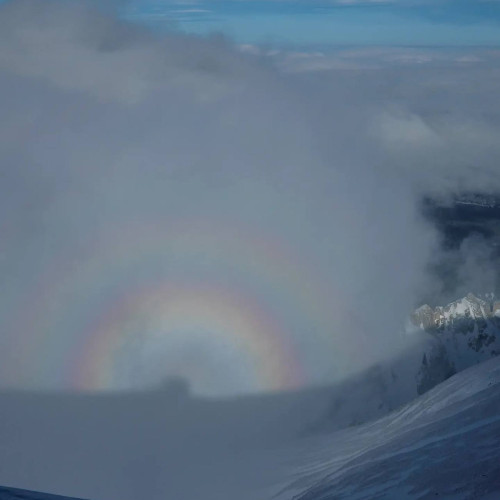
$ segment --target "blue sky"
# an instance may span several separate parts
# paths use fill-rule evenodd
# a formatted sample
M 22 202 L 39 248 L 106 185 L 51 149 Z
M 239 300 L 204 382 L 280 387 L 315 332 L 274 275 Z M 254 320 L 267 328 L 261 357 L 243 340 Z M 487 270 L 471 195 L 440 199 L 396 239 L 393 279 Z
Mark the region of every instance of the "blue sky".
M 324 1 L 306 0 L 237 0 L 215 1 L 208 0 L 179 2 L 164 0 L 125 0 L 121 10 L 127 18 L 146 23 L 160 29 L 174 27 L 190 33 L 205 34 L 221 32 L 241 43 L 264 43 L 279 45 L 362 45 L 461 46 L 500 45 L 500 0 L 435 0 L 431 2 L 406 0 L 361 2 L 356 0 Z
M 301 47 L 316 46 L 413 46 L 452 47 L 475 46 L 500 46 L 500 0 L 165 0 L 107 0 L 113 4 L 118 4 L 122 17 L 132 21 L 142 23 L 160 31 L 173 29 L 195 34 L 206 35 L 213 33 L 222 33 L 238 43 Z M 104 1 L 84 0 L 102 5 Z M 14 0 L 0 0 L 0 4 L 5 2 Z

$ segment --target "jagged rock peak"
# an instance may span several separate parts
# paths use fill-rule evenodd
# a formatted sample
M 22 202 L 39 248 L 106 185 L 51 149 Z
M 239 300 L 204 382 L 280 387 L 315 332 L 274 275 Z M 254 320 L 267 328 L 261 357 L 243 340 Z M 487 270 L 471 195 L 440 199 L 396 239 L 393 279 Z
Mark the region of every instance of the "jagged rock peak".
M 419 376 L 419 380 L 422 390 L 426 390 L 454 371 L 460 371 L 472 365 L 500 354 L 500 301 L 495 301 L 492 296 L 485 299 L 479 298 L 470 293 L 468 295 L 445 306 L 439 306 L 433 309 L 428 304 L 417 309 L 410 318 L 414 326 L 423 333 L 430 334 L 435 343 L 431 352 L 426 353 L 425 363 L 423 359 Z
M 436 330 L 451 326 L 457 320 L 467 319 L 474 321 L 481 321 L 500 318 L 500 301 L 485 300 L 477 297 L 470 292 L 466 297 L 454 301 L 445 306 L 438 306 L 434 309 L 427 304 L 420 307 L 412 314 L 410 319 L 414 325 L 425 330 Z

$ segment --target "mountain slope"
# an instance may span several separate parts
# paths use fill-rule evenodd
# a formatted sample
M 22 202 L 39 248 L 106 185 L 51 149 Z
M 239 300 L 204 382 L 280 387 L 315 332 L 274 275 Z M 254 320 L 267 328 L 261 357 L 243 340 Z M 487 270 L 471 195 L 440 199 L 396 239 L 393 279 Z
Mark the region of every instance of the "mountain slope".
M 316 431 L 332 431 L 367 422 L 380 417 L 423 394 L 456 373 L 476 364 L 490 359 L 500 353 L 500 303 L 486 301 L 470 295 L 445 306 L 433 309 L 427 305 L 420 307 L 411 317 L 411 323 L 402 339 L 402 346 L 399 355 L 334 386 L 330 390 L 330 404 L 328 410 L 311 428 Z
M 438 498 L 469 499 L 500 498 L 500 359 L 496 358 L 459 373 L 409 404 L 377 421 L 316 438 L 302 445 L 303 450 L 309 450 L 295 469 L 295 479 L 277 498 L 281 499 L 320 500 L 346 499 L 353 500 L 415 498 L 423 499 Z

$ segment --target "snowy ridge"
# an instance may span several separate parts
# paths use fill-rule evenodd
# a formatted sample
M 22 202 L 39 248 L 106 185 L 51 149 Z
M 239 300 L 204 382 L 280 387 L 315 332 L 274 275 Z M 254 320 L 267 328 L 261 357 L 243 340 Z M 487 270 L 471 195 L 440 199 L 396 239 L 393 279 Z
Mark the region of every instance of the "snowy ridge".
M 436 308 L 437 324 L 436 332 L 438 336 L 445 344 L 448 355 L 455 365 L 458 372 L 475 362 L 480 362 L 500 353 L 500 346 L 497 340 L 500 332 L 500 323 L 498 316 L 500 309 L 500 302 L 489 303 L 470 294 L 468 296 L 443 308 Z

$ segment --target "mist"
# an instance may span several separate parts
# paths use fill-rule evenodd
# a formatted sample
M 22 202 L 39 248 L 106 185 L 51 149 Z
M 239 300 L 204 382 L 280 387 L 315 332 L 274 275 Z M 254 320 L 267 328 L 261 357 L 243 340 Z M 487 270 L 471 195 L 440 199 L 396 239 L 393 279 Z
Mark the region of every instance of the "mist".
M 214 498 L 262 499 L 277 492 L 291 459 L 288 454 L 276 455 L 274 446 L 288 447 L 331 408 L 329 388 L 383 361 L 395 359 L 407 345 L 402 333 L 409 314 L 431 293 L 436 300 L 458 294 L 492 292 L 499 282 L 491 272 L 499 258 L 481 235 L 472 234 L 454 247 L 447 246 L 436 224 L 422 211 L 422 199 L 431 198 L 446 206 L 461 192 L 499 194 L 500 104 L 497 94 L 500 71 L 500 52 L 491 49 L 437 50 L 382 48 L 344 48 L 325 53 L 241 46 L 219 34 L 205 37 L 190 36 L 173 29 L 160 34 L 122 20 L 109 8 L 99 10 L 84 2 L 17 0 L 0 4 L 0 268 L 2 296 L 0 303 L 0 384 L 2 407 L 1 483 L 97 499 Z M 454 283 L 447 288 L 435 268 L 445 262 L 454 268 Z
M 6 388 L 92 390 L 150 387 L 173 375 L 184 377 L 198 394 L 221 395 L 305 387 L 341 379 L 395 353 L 400 328 L 429 278 L 425 271 L 439 238 L 419 210 L 419 199 L 428 192 L 444 198 L 466 186 L 480 192 L 498 189 L 499 112 L 490 81 L 499 74 L 496 54 L 493 65 L 474 62 L 416 69 L 413 65 L 316 71 L 283 67 L 285 55 L 246 54 L 223 37 L 196 38 L 173 32 L 160 37 L 79 3 L 16 1 L 0 6 L 1 165 L 2 243 L 2 385 Z M 471 93 L 472 81 L 480 80 L 484 91 Z

